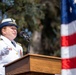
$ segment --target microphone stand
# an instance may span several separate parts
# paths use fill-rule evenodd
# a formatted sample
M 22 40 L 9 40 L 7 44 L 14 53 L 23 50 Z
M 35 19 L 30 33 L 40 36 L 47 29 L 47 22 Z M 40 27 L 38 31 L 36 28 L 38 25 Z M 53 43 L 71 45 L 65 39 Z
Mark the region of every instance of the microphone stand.
M 23 34 L 24 38 L 28 43 L 28 44 L 27 52 L 25 53 L 30 53 L 30 37 L 26 34 L 27 35 Z
M 27 53 L 30 53 L 30 40 L 28 43 Z
M 31 37 L 28 33 L 27 31 L 29 30 L 24 30 L 26 31 L 21 31 L 20 34 L 21 37 L 25 37 L 24 38 L 28 43 L 28 47 L 26 53 L 30 53 L 30 45 Z

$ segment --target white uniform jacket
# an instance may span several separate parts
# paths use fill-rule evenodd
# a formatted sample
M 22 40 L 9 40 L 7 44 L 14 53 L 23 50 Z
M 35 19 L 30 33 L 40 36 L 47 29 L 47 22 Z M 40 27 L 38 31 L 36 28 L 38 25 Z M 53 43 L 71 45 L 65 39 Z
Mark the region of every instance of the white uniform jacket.
M 14 47 L 14 46 L 11 42 L 10 40 L 5 37 L 1 35 L 0 38 L 0 75 L 5 75 L 5 68 L 3 66 L 19 58 L 23 55 L 23 50 L 21 46 L 14 41 L 13 42 L 15 43 L 16 47 Z

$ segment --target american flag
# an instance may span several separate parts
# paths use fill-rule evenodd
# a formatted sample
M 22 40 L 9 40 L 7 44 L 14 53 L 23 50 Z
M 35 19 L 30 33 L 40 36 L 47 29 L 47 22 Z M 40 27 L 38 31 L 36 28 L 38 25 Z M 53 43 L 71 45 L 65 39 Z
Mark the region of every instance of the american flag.
M 61 59 L 62 64 L 61 75 L 76 75 L 76 0 L 61 0 L 61 55 L 62 61 Z

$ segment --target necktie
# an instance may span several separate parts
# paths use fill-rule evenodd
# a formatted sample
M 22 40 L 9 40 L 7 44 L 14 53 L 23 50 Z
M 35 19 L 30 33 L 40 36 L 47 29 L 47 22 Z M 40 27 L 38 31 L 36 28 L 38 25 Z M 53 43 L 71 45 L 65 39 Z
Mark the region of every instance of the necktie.
M 12 43 L 15 48 L 16 46 L 17 45 L 13 42 L 10 42 Z

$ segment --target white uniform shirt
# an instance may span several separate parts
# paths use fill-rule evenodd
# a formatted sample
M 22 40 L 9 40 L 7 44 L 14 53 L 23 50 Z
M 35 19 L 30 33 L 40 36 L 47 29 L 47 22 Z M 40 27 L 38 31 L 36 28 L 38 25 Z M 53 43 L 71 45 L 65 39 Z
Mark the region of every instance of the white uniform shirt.
M 14 47 L 14 46 L 11 42 L 10 40 L 5 37 L 1 35 L 0 38 L 0 75 L 5 75 L 5 68 L 3 66 L 19 58 L 23 55 L 23 50 L 21 46 L 14 41 L 14 42 L 16 45 L 16 47 Z

